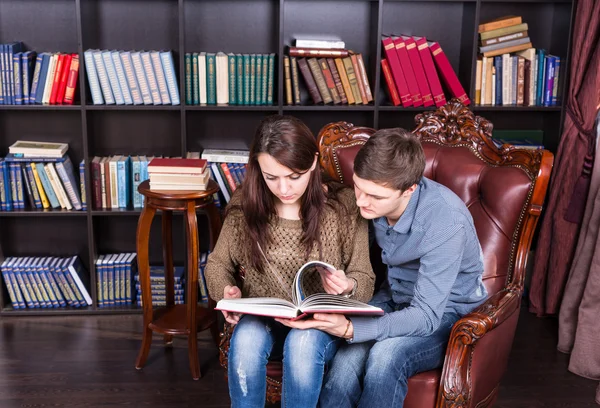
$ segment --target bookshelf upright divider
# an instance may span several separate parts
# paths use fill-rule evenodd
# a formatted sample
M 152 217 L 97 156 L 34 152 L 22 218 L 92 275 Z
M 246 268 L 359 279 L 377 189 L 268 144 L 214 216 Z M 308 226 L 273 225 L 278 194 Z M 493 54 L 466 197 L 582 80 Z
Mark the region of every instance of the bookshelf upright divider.
M 25 50 L 78 53 L 80 65 L 74 105 L 0 105 L 0 156 L 6 155 L 9 146 L 19 139 L 69 143 L 69 155 L 74 165 L 84 160 L 87 211 L 57 211 L 25 210 L 0 213 L 0 261 L 9 256 L 79 256 L 90 276 L 90 291 L 94 305 L 78 309 L 13 309 L 3 283 L 0 292 L 0 316 L 67 314 L 141 313 L 137 306 L 106 308 L 97 307 L 95 258 L 104 253 L 135 252 L 138 209 L 94 209 L 92 203 L 91 161 L 95 156 L 128 155 L 184 156 L 189 151 L 200 151 L 206 148 L 248 149 L 256 127 L 261 119 L 270 114 L 291 114 L 303 120 L 315 134 L 327 123 L 341 120 L 376 128 L 403 127 L 412 130 L 416 114 L 435 108 L 395 107 L 390 103 L 380 65 L 383 56 L 381 38 L 387 35 L 423 36 L 440 43 L 470 99 L 474 102 L 479 23 L 506 15 L 521 15 L 528 24 L 533 46 L 562 57 L 558 91 L 564 103 L 576 0 L 176 0 L 0 0 L 0 44 L 22 40 Z M 369 105 L 313 105 L 301 77 L 301 106 L 286 106 L 283 61 L 294 38 L 327 35 L 342 38 L 348 48 L 362 54 L 374 99 Z M 177 105 L 93 105 L 83 53 L 89 49 L 126 50 L 172 50 L 181 104 Z M 185 104 L 185 53 L 208 52 L 275 54 L 273 106 L 200 106 Z M 543 129 L 546 148 L 556 153 L 565 112 L 562 103 L 558 106 L 470 106 L 475 113 L 489 119 L 496 129 Z M 174 216 L 173 221 L 174 265 L 184 265 L 186 258 L 182 217 Z M 157 217 L 150 244 L 151 264 L 162 264 L 162 248 L 159 230 L 162 217 Z M 201 250 L 208 250 L 208 231 L 206 217 L 198 216 Z M 452 95 L 445 88 L 447 100 Z

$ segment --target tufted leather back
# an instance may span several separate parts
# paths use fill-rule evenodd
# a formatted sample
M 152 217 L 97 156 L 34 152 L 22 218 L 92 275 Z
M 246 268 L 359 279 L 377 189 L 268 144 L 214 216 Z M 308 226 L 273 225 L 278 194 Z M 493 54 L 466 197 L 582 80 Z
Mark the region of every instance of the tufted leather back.
M 481 117 L 477 117 L 457 100 L 453 101 L 434 112 L 427 112 L 416 117 L 417 127 L 413 132 L 421 140 L 426 158 L 425 176 L 449 188 L 464 200 L 471 213 L 484 254 L 484 282 L 491 296 L 510 283 L 522 289 L 526 259 L 545 194 L 553 158 L 550 152 L 543 150 L 519 149 L 507 145 L 497 148 L 491 140 L 492 124 Z M 320 161 L 323 168 L 333 177 L 352 186 L 353 162 L 357 152 L 375 130 L 342 122 L 326 125 L 319 133 Z M 541 177 L 544 182 L 536 183 Z

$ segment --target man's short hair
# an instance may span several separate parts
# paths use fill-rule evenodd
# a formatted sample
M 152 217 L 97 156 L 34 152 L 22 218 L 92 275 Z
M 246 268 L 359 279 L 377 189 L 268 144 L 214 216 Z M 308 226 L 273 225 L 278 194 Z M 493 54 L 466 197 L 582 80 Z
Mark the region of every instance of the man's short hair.
M 354 173 L 359 177 L 403 192 L 414 184 L 418 184 L 423 176 L 425 165 L 425 156 L 421 143 L 413 134 L 402 128 L 378 130 L 371 136 L 358 153 L 354 162 Z

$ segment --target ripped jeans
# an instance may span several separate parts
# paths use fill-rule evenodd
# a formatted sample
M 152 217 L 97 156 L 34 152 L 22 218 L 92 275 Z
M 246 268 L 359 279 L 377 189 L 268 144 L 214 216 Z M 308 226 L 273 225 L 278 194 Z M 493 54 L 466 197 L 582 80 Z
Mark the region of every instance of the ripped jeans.
M 322 385 L 325 365 L 331 360 L 337 350 L 340 341 L 339 338 L 315 329 L 304 330 L 290 329 L 276 322 L 271 318 L 246 315 L 241 318 L 232 335 L 228 358 L 228 382 L 232 407 L 264 407 L 266 394 L 266 367 L 269 357 L 283 357 L 282 407 L 316 407 Z

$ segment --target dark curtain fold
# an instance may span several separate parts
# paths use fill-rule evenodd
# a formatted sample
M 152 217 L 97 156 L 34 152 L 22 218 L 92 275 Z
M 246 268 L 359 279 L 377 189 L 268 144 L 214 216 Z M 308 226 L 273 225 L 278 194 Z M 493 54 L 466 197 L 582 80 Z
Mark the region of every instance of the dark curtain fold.
M 590 182 L 590 176 L 594 158 L 595 143 L 593 126 L 599 101 L 600 83 L 600 0 L 578 0 L 571 46 L 572 50 L 569 68 L 569 77 L 570 83 L 564 99 L 567 106 L 564 126 L 554 164 L 547 201 L 536 250 L 530 292 L 530 310 L 538 315 L 557 314 L 572 261 Z

